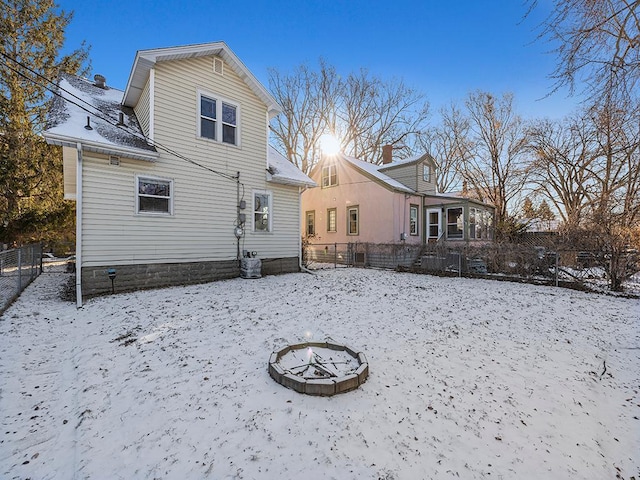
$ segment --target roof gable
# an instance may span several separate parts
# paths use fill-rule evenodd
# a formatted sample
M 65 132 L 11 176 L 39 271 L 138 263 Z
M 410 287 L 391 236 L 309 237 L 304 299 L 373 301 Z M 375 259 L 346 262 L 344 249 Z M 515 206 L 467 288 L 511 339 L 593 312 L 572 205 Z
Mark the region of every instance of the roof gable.
M 223 59 L 247 85 L 257 97 L 261 99 L 267 107 L 271 118 L 283 110 L 274 98 L 223 41 L 210 43 L 145 50 L 137 51 L 122 102 L 125 106 L 134 107 L 138 101 L 149 76 L 150 71 L 157 62 L 170 61 L 207 56 L 217 56 Z
M 341 162 L 345 165 L 355 170 L 375 183 L 390 190 L 399 191 L 406 193 L 415 193 L 414 190 L 393 179 L 385 174 L 379 171 L 379 166 L 371 163 L 367 162 L 340 153 L 332 157 L 325 157 L 316 165 L 311 173 L 312 177 L 316 176 L 323 166 L 330 162 Z

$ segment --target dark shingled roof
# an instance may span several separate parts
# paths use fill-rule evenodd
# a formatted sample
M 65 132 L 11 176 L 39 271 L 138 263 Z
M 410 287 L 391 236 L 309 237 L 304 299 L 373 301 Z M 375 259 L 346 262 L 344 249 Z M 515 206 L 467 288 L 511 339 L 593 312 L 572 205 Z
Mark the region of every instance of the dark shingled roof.
M 131 149 L 154 156 L 156 149 L 146 141 L 133 109 L 122 105 L 123 91 L 108 87 L 102 88 L 85 78 L 65 74 L 60 77 L 58 90 L 61 96 L 55 96 L 47 120 L 47 128 L 44 133 L 45 138 L 51 143 L 71 146 L 72 143 L 80 142 L 84 144 L 89 144 L 98 150 L 103 146 L 105 151 L 109 151 L 115 147 L 119 151 Z M 123 114 L 123 126 L 117 126 L 120 112 Z M 90 120 L 91 130 L 85 128 L 88 116 Z

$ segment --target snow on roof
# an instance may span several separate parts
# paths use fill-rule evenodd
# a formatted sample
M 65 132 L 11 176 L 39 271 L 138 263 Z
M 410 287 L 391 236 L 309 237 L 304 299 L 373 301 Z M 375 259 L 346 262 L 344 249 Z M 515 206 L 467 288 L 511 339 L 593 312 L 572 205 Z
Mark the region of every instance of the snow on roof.
M 382 167 L 377 165 L 344 155 L 341 157 L 357 168 L 365 172 L 395 190 L 410 193 L 415 193 L 414 190 L 395 180 L 378 170 Z
M 110 87 L 102 88 L 85 78 L 71 75 L 62 75 L 59 82 L 59 96 L 55 97 L 47 119 L 48 126 L 43 135 L 49 143 L 75 147 L 79 141 L 88 150 L 117 155 L 124 155 L 134 158 L 152 160 L 157 157 L 156 149 L 147 143 L 132 108 L 122 106 L 121 102 L 123 95 L 122 91 Z M 119 114 L 123 114 L 123 126 L 116 125 L 119 120 Z M 86 128 L 88 117 L 91 129 Z
M 273 147 L 269 144 L 268 151 L 268 164 L 270 177 L 269 180 L 276 183 L 301 186 L 314 187 L 318 185 L 312 180 L 285 157 L 281 154 Z
M 382 170 L 412 163 L 416 163 L 423 160 L 428 157 L 428 153 L 421 154 L 410 157 L 403 159 L 393 160 L 392 162 L 378 166 L 381 171 Z
M 410 157 L 392 161 L 394 162 L 381 164 L 380 167 L 380 172 L 388 169 L 425 161 L 425 160 L 429 160 L 433 161 L 433 159 L 429 153 L 422 153 L 419 155 L 415 155 L 412 157 Z

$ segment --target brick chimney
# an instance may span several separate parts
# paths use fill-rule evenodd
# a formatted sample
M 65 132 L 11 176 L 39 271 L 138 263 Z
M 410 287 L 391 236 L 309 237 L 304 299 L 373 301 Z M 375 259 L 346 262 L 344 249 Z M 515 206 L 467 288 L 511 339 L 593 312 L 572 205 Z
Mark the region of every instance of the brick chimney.
M 392 154 L 393 146 L 391 145 L 383 145 L 382 148 L 383 165 L 388 164 L 392 162 Z

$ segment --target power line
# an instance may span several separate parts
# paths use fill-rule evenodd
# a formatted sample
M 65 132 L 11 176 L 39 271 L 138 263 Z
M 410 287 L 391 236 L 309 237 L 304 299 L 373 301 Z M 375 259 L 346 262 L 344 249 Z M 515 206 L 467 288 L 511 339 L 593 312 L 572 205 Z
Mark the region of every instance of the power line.
M 45 89 L 63 100 L 76 106 L 82 110 L 129 134 L 134 136 L 161 150 L 193 165 L 230 180 L 238 181 L 240 177 L 215 170 L 191 159 L 156 141 L 149 138 L 125 125 L 120 124 L 106 115 L 100 109 L 54 82 L 21 62 L 7 55 L 3 52 L 0 52 L 1 56 L 15 63 L 50 84 L 54 85 L 57 88 L 53 89 L 45 84 L 40 83 L 7 63 L 3 60 L 2 64 L 15 73 L 29 81 Z M 95 111 L 91 111 L 84 106 L 60 94 L 61 90 L 70 96 L 87 105 Z

